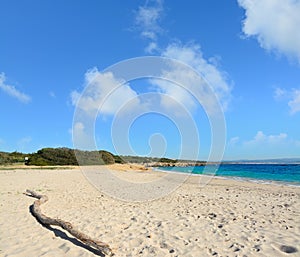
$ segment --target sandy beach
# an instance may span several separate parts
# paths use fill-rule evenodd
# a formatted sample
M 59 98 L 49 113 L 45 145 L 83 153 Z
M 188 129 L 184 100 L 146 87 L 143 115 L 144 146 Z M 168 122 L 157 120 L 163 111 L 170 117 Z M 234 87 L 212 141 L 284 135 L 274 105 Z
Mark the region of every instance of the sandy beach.
M 86 246 L 59 227 L 47 228 L 38 223 L 29 210 L 35 199 L 23 194 L 27 188 L 49 197 L 49 201 L 41 206 L 42 212 L 50 217 L 62 219 L 71 223 L 86 234 L 109 244 L 116 256 L 213 256 L 300 256 L 300 187 L 261 184 L 213 178 L 205 187 L 199 187 L 196 176 L 189 177 L 186 182 L 173 192 L 161 198 L 151 201 L 138 202 L 122 201 L 96 189 L 86 178 L 79 168 L 67 169 L 15 169 L 0 170 L 1 197 L 0 202 L 0 256 L 18 256 L 22 257 L 33 256 L 104 256 Z M 142 182 L 151 179 L 161 179 L 165 174 L 132 166 L 122 166 L 116 165 L 108 167 L 113 173 L 123 179 Z M 166 178 L 163 183 L 169 183 Z

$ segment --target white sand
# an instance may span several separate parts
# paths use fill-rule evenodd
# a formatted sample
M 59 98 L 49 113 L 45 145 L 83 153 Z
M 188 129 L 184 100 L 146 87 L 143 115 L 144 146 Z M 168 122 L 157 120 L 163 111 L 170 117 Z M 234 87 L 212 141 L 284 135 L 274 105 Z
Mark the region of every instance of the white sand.
M 50 217 L 63 219 L 70 222 L 83 232 L 94 238 L 104 241 L 112 247 L 116 256 L 271 256 L 300 256 L 300 188 L 287 186 L 267 185 L 218 179 L 212 180 L 207 186 L 200 188 L 196 177 L 192 177 L 181 187 L 171 194 L 157 200 L 138 203 L 121 201 L 110 197 L 99 191 L 89 183 L 80 170 L 6 170 L 0 171 L 1 196 L 0 201 L 0 256 L 97 256 L 70 235 L 59 228 L 54 227 L 50 230 L 40 225 L 29 211 L 29 207 L 35 199 L 22 194 L 27 188 L 49 196 L 49 201 L 41 206 L 43 213 Z M 120 171 L 120 176 L 130 180 L 154 177 L 162 177 L 160 173 L 145 171 Z M 281 245 L 297 247 L 298 251 L 290 254 L 284 253 L 279 249 Z

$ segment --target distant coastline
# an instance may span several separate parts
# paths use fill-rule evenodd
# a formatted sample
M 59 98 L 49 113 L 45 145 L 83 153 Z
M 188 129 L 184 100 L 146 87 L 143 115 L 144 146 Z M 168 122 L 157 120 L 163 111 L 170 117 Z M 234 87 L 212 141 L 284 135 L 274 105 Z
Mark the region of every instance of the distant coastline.
M 199 166 L 212 165 L 254 164 L 261 164 L 300 165 L 300 158 L 284 158 L 272 159 L 250 160 L 232 160 L 217 162 L 209 162 L 198 160 L 200 161 L 175 159 L 167 158 L 139 156 L 129 156 L 115 155 L 105 150 L 93 151 L 86 151 L 62 147 L 60 148 L 43 148 L 34 153 L 8 152 L 0 152 L 0 165 L 24 164 L 31 166 L 64 166 L 69 165 L 73 166 L 84 165 L 102 165 L 118 163 L 124 163 L 141 164 L 150 167 L 178 167 Z

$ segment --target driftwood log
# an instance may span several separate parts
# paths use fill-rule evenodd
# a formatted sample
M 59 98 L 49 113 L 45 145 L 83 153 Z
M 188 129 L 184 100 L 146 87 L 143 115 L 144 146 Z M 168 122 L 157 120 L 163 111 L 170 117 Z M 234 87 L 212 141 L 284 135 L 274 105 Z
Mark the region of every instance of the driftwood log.
M 40 205 L 48 201 L 48 197 L 46 195 L 42 195 L 38 194 L 35 192 L 30 190 L 26 190 L 26 195 L 37 198 L 39 200 L 35 200 L 33 204 L 32 212 L 33 214 L 40 223 L 46 226 L 54 225 L 52 226 L 58 226 L 67 231 L 72 235 L 85 244 L 98 250 L 105 254 L 110 256 L 112 255 L 112 251 L 108 244 L 102 242 L 98 240 L 95 240 L 83 233 L 79 231 L 75 228 L 73 226 L 70 222 L 67 222 L 60 219 L 57 219 L 51 218 L 43 214 L 41 211 Z

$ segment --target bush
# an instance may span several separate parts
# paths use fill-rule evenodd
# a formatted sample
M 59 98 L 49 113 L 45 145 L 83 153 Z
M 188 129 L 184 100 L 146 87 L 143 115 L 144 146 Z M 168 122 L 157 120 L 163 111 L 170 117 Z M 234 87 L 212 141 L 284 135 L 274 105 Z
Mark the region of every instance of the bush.
M 106 151 L 102 151 L 104 150 L 100 151 L 99 150 L 100 156 L 100 157 L 104 163 L 105 164 L 113 164 L 115 163 L 115 159 L 113 155 L 110 152 Z
M 178 161 L 176 160 L 175 160 L 167 158 L 162 158 L 158 161 L 164 163 L 175 163 Z
M 51 165 L 78 165 L 74 150 L 66 148 L 44 148 L 31 155 L 28 162 L 28 165 L 36 165 L 40 166 Z
M 0 152 L 0 165 L 6 165 L 20 163 L 24 163 L 24 158 L 29 155 L 28 154 L 24 154 L 16 151 L 11 153 L 4 152 Z
M 75 150 L 67 148 L 44 148 L 31 155 L 28 162 L 28 165 L 35 165 L 39 166 L 54 165 L 97 165 L 111 164 L 115 163 L 115 157 L 110 152 L 106 151 L 87 151 Z
M 124 159 L 117 155 L 112 156 L 114 157 L 115 163 L 123 164 L 127 162 L 124 160 L 122 160 Z

